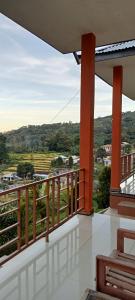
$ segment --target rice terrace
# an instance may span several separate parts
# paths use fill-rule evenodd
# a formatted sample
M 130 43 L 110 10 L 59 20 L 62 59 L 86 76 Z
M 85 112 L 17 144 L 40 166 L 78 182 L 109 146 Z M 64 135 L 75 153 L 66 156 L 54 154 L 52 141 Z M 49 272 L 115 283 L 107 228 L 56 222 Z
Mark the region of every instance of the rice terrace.
M 35 172 L 38 173 L 49 173 L 51 169 L 51 161 L 58 155 L 55 153 L 27 153 L 23 154 L 11 153 L 10 156 L 11 160 L 15 162 L 12 164 L 4 170 L 4 173 L 15 172 L 18 164 L 24 162 L 29 162 L 33 164 Z

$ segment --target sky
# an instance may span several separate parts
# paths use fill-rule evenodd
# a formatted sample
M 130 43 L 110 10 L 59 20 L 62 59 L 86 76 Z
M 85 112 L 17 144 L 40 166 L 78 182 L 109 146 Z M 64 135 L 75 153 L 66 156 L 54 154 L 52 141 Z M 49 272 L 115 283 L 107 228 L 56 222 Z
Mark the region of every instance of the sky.
M 60 53 L 44 42 L 35 36 L 1 14 L 0 15 L 0 99 L 0 131 L 4 132 L 12 129 L 16 129 L 23 126 L 49 123 L 64 122 L 69 121 L 76 122 L 80 122 L 80 66 L 77 65 L 72 54 L 64 55 Z M 95 118 L 112 114 L 112 91 L 111 87 L 96 77 L 95 86 L 96 84 L 95 105 Z M 126 97 L 123 97 L 123 112 L 128 111 L 135 111 L 134 102 Z

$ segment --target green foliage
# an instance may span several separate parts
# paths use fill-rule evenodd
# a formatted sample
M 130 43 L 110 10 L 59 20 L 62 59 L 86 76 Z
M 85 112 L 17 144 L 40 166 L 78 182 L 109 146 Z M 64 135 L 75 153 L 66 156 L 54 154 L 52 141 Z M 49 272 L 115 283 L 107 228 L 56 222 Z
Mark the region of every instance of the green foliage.
M 110 189 L 111 172 L 111 168 L 106 166 L 101 170 L 101 173 L 100 171 L 98 179 L 99 181 L 99 189 L 97 195 L 97 199 L 99 209 L 100 208 L 105 208 L 109 207 L 109 203 Z
M 51 151 L 62 152 L 66 152 L 70 151 L 71 145 L 71 141 L 69 137 L 67 135 L 60 131 L 61 132 L 56 133 L 56 135 L 52 136 L 48 142 L 48 150 Z
M 73 166 L 73 159 L 71 155 L 69 158 L 69 162 L 68 163 L 70 168 L 74 167 Z
M 17 169 L 17 175 L 22 178 L 27 178 L 25 177 L 31 178 L 32 178 L 32 177 L 34 173 L 34 166 L 30 163 L 24 162 L 26 163 L 22 163 L 18 164 Z
M 5 229 L 5 228 L 10 226 L 16 223 L 17 222 L 17 218 L 16 213 L 11 213 L 7 215 L 5 215 L 0 217 L 0 230 Z M 15 227 L 0 235 L 0 245 L 2 245 L 13 239 L 17 236 L 17 227 Z M 10 250 L 9 247 L 0 251 L 0 257 L 4 255 L 9 254 L 9 251 L 15 251 L 16 247 L 15 243 L 11 248 Z M 12 205 L 9 205 L 5 207 L 0 209 L 0 214 L 1 214 L 14 208 Z
M 106 153 L 105 149 L 101 148 L 98 148 L 96 152 L 96 158 L 102 158 L 102 160 L 105 156 L 106 158 Z
M 124 146 L 124 154 L 130 154 L 131 152 L 131 150 L 132 148 L 130 144 L 128 144 Z
M 6 144 L 6 138 L 1 132 L 0 137 L 0 163 L 4 163 L 8 158 L 8 154 Z
M 15 213 L 10 213 L 10 214 L 3 216 L 0 217 L 0 230 L 4 229 L 4 228 L 9 226 L 12 225 L 17 222 L 17 217 Z M 1 235 L 0 236 L 0 245 L 1 245 L 7 242 L 11 239 L 15 237 L 16 235 L 16 228 L 12 228 L 14 229 L 9 230 L 5 233 Z M 9 210 L 13 209 L 13 206 L 9 205 L 8 205 L 9 206 L 5 208 L 1 208 L 0 211 L 1 214 Z
M 51 166 L 54 168 L 60 168 L 64 166 L 64 163 L 62 157 L 59 156 L 58 158 L 51 161 Z
M 21 127 L 20 129 L 11 131 L 6 133 L 5 135 L 7 139 L 7 147 L 10 152 L 21 152 L 19 153 L 28 152 L 43 152 L 47 151 L 68 152 L 73 155 L 79 155 L 79 123 L 74 123 L 70 122 L 68 123 L 64 123 L 44 124 L 40 126 L 36 126 L 32 125 Z M 94 128 L 95 132 L 94 134 L 95 140 L 95 144 L 96 148 L 98 148 L 105 144 L 111 143 L 112 135 L 112 119 L 111 115 L 106 117 L 96 119 Z M 133 145 L 135 142 L 134 126 L 135 122 L 135 112 L 128 112 L 122 114 L 122 141 L 126 141 Z

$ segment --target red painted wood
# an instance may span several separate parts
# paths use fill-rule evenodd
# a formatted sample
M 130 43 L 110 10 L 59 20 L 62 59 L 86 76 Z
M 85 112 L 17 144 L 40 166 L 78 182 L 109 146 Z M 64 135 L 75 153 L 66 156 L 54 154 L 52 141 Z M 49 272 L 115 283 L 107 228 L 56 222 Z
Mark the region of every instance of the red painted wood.
M 85 169 L 85 185 L 84 208 L 84 213 L 88 214 L 91 213 L 92 207 L 92 201 L 93 179 L 93 148 L 94 114 L 94 104 L 95 82 L 95 45 L 96 41 L 93 32 L 82 36 L 82 48 L 81 71 L 81 94 L 80 117 L 80 167 Z M 80 200 L 82 195 L 81 186 L 80 187 Z M 82 206 L 82 203 L 79 204 Z
M 121 109 L 122 105 L 122 84 L 123 70 L 121 66 L 115 66 L 113 70 L 113 114 L 112 112 L 113 117 L 112 122 L 112 158 L 111 177 L 111 190 L 120 190 L 121 174 L 121 126 L 121 119 L 122 113 Z

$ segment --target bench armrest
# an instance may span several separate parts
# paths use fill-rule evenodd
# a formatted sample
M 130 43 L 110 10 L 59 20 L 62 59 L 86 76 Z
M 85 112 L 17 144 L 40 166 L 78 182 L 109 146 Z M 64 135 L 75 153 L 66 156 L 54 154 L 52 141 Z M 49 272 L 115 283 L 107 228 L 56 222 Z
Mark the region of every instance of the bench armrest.
M 124 238 L 133 239 L 135 240 L 135 231 L 130 230 L 126 229 L 119 228 L 117 231 L 117 250 L 124 253 Z
M 132 274 L 133 278 L 135 275 L 135 264 L 117 259 L 114 258 L 101 255 L 98 255 L 96 258 L 96 283 L 97 291 L 99 291 L 121 299 L 127 299 L 131 300 L 135 299 L 135 294 L 133 295 L 128 295 L 128 298 L 125 297 L 126 293 L 126 291 L 125 290 L 118 287 L 116 288 L 111 285 L 108 285 L 107 282 L 107 271 L 110 269 L 116 270 L 116 273 L 120 271 L 124 272 L 125 273 Z

